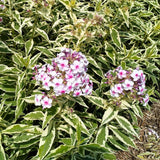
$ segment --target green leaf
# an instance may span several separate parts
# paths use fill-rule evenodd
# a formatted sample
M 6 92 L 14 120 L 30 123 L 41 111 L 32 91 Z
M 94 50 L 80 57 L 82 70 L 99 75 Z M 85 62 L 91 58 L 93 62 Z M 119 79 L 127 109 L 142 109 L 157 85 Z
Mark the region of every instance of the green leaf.
M 25 133 L 27 134 L 23 133 L 22 134 L 14 136 L 13 144 L 14 143 L 22 143 L 27 142 L 38 137 L 39 136 L 41 135 L 37 134 Z
M 90 56 L 86 56 L 86 57 L 89 62 L 90 63 L 97 68 L 101 70 L 101 68 L 95 60 Z
M 24 116 L 23 118 L 26 120 L 43 120 L 44 118 L 44 113 L 41 111 L 33 111 L 35 112 L 31 112 Z
M 0 135 L 0 160 L 6 160 L 5 152 L 1 142 L 1 133 Z
M 95 142 L 96 143 L 100 145 L 105 146 L 105 144 L 107 140 L 108 135 L 109 133 L 108 126 L 104 125 L 100 127 L 97 133 L 96 139 Z
M 111 136 L 108 136 L 108 138 L 109 142 L 115 146 L 117 148 L 123 151 L 127 151 L 127 147 L 126 147 L 118 142 L 115 137 Z
M 24 41 L 22 36 L 21 35 L 17 35 L 19 36 L 14 37 L 13 41 L 17 44 L 24 44 Z
M 41 55 L 41 53 L 36 54 L 34 57 L 31 58 L 29 66 L 30 65 L 32 68 L 36 63 L 36 62 L 39 58 Z
M 4 42 L 0 41 L 0 53 L 13 53 L 13 52 Z
M 113 43 L 120 49 L 121 49 L 121 42 L 120 38 L 119 33 L 116 29 L 112 28 L 111 30 L 110 28 L 110 32 Z
M 71 8 L 69 0 L 58 0 L 67 8 L 65 9 L 71 10 Z
M 142 118 L 143 116 L 143 114 L 139 106 L 137 105 L 132 105 L 132 109 L 136 115 Z
M 34 43 L 33 39 L 28 40 L 25 44 L 25 50 L 27 56 L 30 52 L 32 48 Z
M 104 114 L 102 118 L 102 121 L 101 126 L 105 124 L 106 124 L 112 120 L 117 116 L 118 112 L 118 110 L 116 111 L 114 111 L 114 108 L 110 107 L 108 107 Z
M 138 135 L 129 121 L 125 118 L 121 116 L 117 115 L 116 118 L 116 119 L 122 128 L 128 132 L 129 133 L 137 137 L 138 137 Z
M 119 8 L 119 10 L 123 17 L 128 28 L 129 28 L 129 14 L 128 10 L 123 10 Z
M 48 57 L 55 57 L 55 55 L 48 49 L 44 47 L 40 46 L 36 46 L 35 49 L 39 50 L 40 52 Z
M 35 95 L 34 95 L 27 97 L 23 98 L 24 101 L 28 103 L 35 103 Z
M 103 74 L 102 70 L 96 68 L 92 68 L 93 72 L 94 72 L 99 76 L 103 78 L 104 78 L 104 74 Z
M 114 154 L 106 153 L 104 155 L 103 153 L 103 158 L 106 160 L 116 160 L 116 156 Z
M 87 144 L 79 146 L 79 149 L 83 149 L 88 150 L 92 152 L 105 153 L 109 153 L 110 152 L 107 148 L 102 146 L 98 144 L 90 143 L 91 144 Z
M 24 100 L 20 99 L 17 99 L 16 104 L 15 116 L 15 120 L 16 119 L 21 115 L 23 114 L 24 104 Z
M 16 53 L 14 53 L 14 55 L 12 57 L 13 62 L 18 65 L 22 67 L 24 66 L 24 64 L 23 57 Z
M 13 93 L 15 92 L 15 88 L 11 88 L 14 86 L 8 85 L 4 85 L 0 84 L 0 90 L 2 90 L 6 92 Z
M 42 133 L 42 129 L 38 128 L 40 127 L 35 126 L 31 126 L 23 124 L 16 124 L 9 126 L 9 127 L 2 131 L 2 133 L 7 134 L 23 133 L 26 132 L 26 133 L 30 133 L 41 134 Z
M 68 152 L 73 148 L 73 146 L 67 145 L 60 145 L 59 147 L 55 149 L 50 151 L 50 152 L 46 158 L 54 158 L 62 156 Z
M 144 58 L 156 58 L 157 57 L 158 49 L 156 45 L 157 44 L 153 44 L 153 45 L 147 48 L 144 54 Z
M 81 131 L 87 135 L 91 135 L 90 134 L 88 130 L 83 122 L 79 116 L 75 114 L 70 115 L 64 114 L 66 115 L 61 115 L 64 120 L 70 125 L 74 128 L 76 129 L 78 124 L 79 123 L 81 130 Z
M 93 96 L 87 96 L 86 98 L 90 99 L 88 100 L 90 101 L 94 104 L 100 107 L 105 108 L 106 102 L 105 100 L 99 97 Z
M 44 30 L 38 28 L 37 27 L 36 32 L 42 36 L 43 38 L 49 42 L 50 42 L 50 41 L 47 34 Z
M 121 132 L 115 127 L 110 125 L 109 127 L 117 138 L 122 142 L 128 146 L 135 147 L 136 147 L 133 140 L 131 139 L 132 138 L 127 136 Z
M 47 136 L 42 136 L 40 140 L 39 149 L 38 153 L 39 153 L 40 160 L 44 159 L 44 158 L 49 152 L 53 144 L 55 137 L 55 126 L 53 126 L 52 130 L 50 132 Z
M 109 52 L 107 51 L 105 52 L 107 56 L 111 59 L 114 65 L 115 65 L 116 61 L 116 57 L 114 52 Z
M 50 110 L 46 111 L 46 113 L 44 115 L 43 123 L 42 124 L 42 128 L 45 128 L 48 123 L 50 123 L 50 122 L 57 114 L 60 110 L 60 108 L 57 104 L 56 106 L 53 106 Z

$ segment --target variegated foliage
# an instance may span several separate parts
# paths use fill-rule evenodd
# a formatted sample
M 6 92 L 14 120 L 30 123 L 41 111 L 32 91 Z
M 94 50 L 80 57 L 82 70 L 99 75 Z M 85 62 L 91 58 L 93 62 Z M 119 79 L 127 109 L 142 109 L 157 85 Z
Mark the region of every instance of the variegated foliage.
M 135 103 L 133 104 L 123 101 L 120 106 L 114 106 L 108 94 L 109 87 L 105 83 L 104 73 L 121 65 L 123 69 L 141 67 L 147 76 L 148 92 L 149 95 L 154 95 L 151 99 L 153 102 L 159 94 L 159 76 L 160 57 L 159 52 L 160 22 L 159 18 L 160 10 L 160 6 L 157 0 L 94 0 L 90 1 L 78 0 L 48 0 L 44 1 L 28 0 L 4 0 L 5 10 L 0 9 L 0 17 L 4 18 L 0 25 L 0 102 L 0 160 L 28 159 L 37 160 L 49 160 L 53 159 L 64 160 L 80 160 L 84 159 L 92 160 L 115 159 L 114 151 L 123 150 L 127 150 L 128 146 L 135 147 L 134 138 L 138 137 L 137 118 L 143 116 L 140 106 Z M 43 110 L 41 107 L 35 107 L 34 102 L 34 95 L 41 92 L 32 79 L 32 67 L 37 64 L 46 62 L 49 63 L 58 51 L 59 53 L 61 47 L 67 47 L 79 51 L 85 54 L 90 64 L 88 72 L 94 84 L 94 90 L 92 95 L 85 98 L 80 98 L 64 97 L 59 104 L 55 104 L 52 108 Z

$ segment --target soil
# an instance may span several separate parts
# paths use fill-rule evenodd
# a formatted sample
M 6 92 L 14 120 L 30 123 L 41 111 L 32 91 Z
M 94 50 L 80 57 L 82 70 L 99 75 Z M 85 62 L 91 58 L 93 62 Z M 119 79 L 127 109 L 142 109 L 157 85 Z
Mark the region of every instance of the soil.
M 120 151 L 116 153 L 117 160 L 160 160 L 160 102 L 158 103 L 153 104 L 150 111 L 146 110 L 143 111 L 143 115 L 144 114 L 143 118 L 138 120 L 138 122 L 140 129 L 140 135 L 139 139 L 136 139 L 135 141 L 137 148 L 138 149 L 131 148 L 130 147 L 128 152 Z M 151 153 L 153 154 L 146 155 L 142 155 L 145 153 Z

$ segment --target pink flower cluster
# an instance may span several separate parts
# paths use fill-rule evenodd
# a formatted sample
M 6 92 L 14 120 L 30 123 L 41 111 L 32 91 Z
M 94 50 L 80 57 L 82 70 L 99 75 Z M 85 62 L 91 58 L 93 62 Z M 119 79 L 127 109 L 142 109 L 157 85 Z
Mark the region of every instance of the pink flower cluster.
M 34 67 L 35 73 L 35 77 L 34 77 L 37 82 L 42 85 L 42 88 L 48 91 L 53 91 L 52 96 L 48 95 L 40 96 L 42 95 L 36 95 L 35 100 L 35 105 L 42 105 L 44 109 L 45 108 L 50 108 L 51 106 L 53 97 L 62 96 L 60 95 L 69 94 L 75 96 L 73 97 L 89 95 L 92 93 L 93 84 L 89 77 L 86 73 L 88 64 L 88 62 L 85 56 L 80 52 L 73 51 L 72 49 L 65 48 L 60 51 L 62 52 L 58 54 L 57 57 L 52 60 L 52 64 L 46 64 L 41 67 L 40 66 L 36 66 Z
M 145 106 L 146 106 L 149 100 L 149 98 L 148 94 L 145 94 L 146 89 L 145 88 L 145 76 L 142 70 L 137 69 L 133 70 L 123 70 L 121 66 L 118 67 L 118 68 L 112 71 L 113 70 L 108 71 L 105 75 L 107 79 L 107 82 L 105 83 L 112 85 L 111 90 L 110 88 L 110 93 L 112 97 L 118 97 L 129 96 L 132 98 L 137 99 Z

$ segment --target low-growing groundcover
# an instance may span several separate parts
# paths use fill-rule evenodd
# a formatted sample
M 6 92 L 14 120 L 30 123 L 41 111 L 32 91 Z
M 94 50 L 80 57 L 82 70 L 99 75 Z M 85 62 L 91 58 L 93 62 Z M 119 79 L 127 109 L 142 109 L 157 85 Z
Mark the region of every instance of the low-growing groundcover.
M 115 154 L 119 151 L 127 151 L 129 147 L 136 147 L 134 141 L 135 137 L 139 138 L 139 131 L 137 117 L 143 118 L 142 110 L 146 109 L 150 109 L 150 105 L 160 96 L 159 91 L 160 63 L 159 59 L 160 33 L 160 6 L 157 0 L 95 0 L 91 1 L 77 0 L 0 0 L 0 11 L 0 111 L 0 159 L 5 160 L 17 160 L 21 159 L 30 160 L 50 160 L 54 159 L 63 160 L 93 160 L 116 159 Z M 148 96 L 150 100 L 148 105 Z M 69 54 L 71 50 L 73 54 Z

